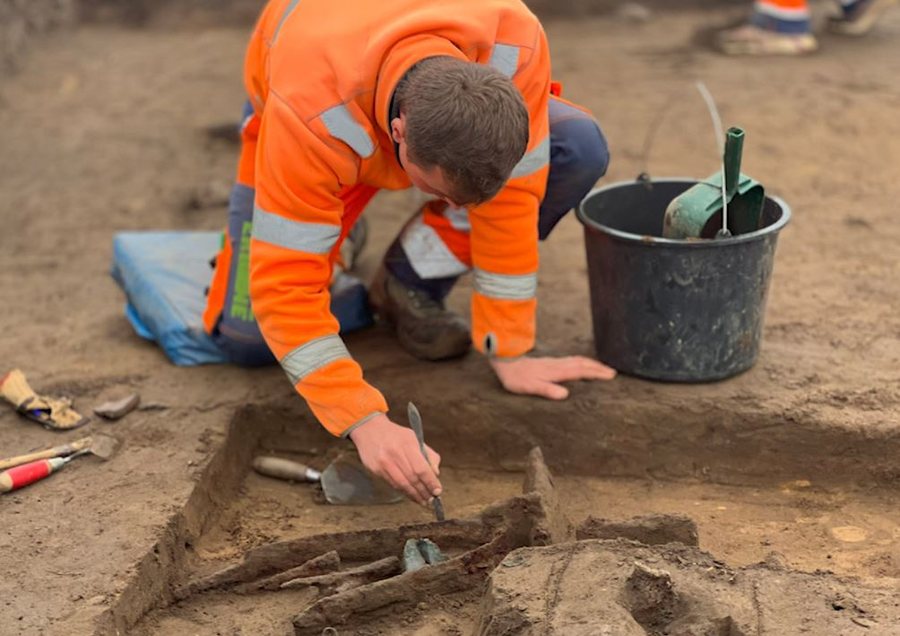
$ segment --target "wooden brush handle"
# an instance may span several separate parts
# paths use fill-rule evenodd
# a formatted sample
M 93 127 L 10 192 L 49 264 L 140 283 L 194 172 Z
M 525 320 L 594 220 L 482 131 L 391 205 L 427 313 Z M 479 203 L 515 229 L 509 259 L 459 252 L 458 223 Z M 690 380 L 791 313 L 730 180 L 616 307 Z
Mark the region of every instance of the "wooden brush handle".
M 67 444 L 58 446 L 44 450 L 21 455 L 6 459 L 0 460 L 0 470 L 2 470 L 37 460 L 70 455 L 77 451 L 87 448 L 91 443 L 91 437 L 86 437 Z

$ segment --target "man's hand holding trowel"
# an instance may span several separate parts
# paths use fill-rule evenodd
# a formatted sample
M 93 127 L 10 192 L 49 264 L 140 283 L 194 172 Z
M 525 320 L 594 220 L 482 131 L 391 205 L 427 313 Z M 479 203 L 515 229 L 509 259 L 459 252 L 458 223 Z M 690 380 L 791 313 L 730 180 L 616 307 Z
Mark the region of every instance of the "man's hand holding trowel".
M 442 492 L 439 476 L 440 455 L 428 446 L 424 445 L 427 461 L 419 447 L 419 441 L 412 429 L 393 423 L 385 414 L 378 414 L 352 431 L 349 436 L 356 445 L 362 462 L 367 469 L 420 504 L 426 504 L 434 497 L 439 497 Z M 504 388 L 512 393 L 538 396 L 554 400 L 561 400 L 568 397 L 569 391 L 561 382 L 577 380 L 611 380 L 617 375 L 615 370 L 597 361 L 581 356 L 570 356 L 561 358 L 524 356 L 511 361 L 491 359 L 491 364 Z
M 253 463 L 253 468 L 262 475 L 288 481 L 319 483 L 326 502 L 338 505 L 372 505 L 399 502 L 404 495 L 422 505 L 433 504 L 437 521 L 444 521 L 443 508 L 439 498 L 442 488 L 438 479 L 440 456 L 424 444 L 424 433 L 421 418 L 415 406 L 410 402 L 408 409 L 411 429 L 393 423 L 385 416 L 381 416 L 381 421 L 370 421 L 364 430 L 373 437 L 360 442 L 356 441 L 362 466 L 343 455 L 334 460 L 321 472 L 299 462 L 275 456 L 258 456 Z M 373 479 L 373 474 L 382 479 Z
M 419 443 L 413 429 L 393 423 L 385 414 L 379 414 L 350 433 L 350 437 L 358 449 L 361 461 L 368 470 L 384 479 L 394 488 L 404 493 L 413 500 L 426 506 L 432 498 L 442 495 L 442 487 L 438 477 L 441 458 L 439 454 L 426 445 L 425 450 L 428 456 L 427 460 L 420 451 Z

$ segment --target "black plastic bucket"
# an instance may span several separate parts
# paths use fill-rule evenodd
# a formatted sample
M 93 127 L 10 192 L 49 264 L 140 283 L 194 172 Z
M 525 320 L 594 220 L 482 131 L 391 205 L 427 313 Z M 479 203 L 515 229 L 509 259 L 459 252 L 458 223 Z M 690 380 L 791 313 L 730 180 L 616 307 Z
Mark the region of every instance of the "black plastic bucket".
M 779 198 L 766 197 L 760 231 L 717 240 L 673 240 L 662 238 L 663 217 L 669 202 L 698 181 L 681 178 L 617 183 L 592 191 L 579 206 L 578 216 L 584 227 L 594 335 L 597 357 L 622 372 L 651 379 L 685 382 L 702 382 L 727 378 L 749 369 L 758 357 L 765 307 L 778 233 L 790 219 L 790 208 Z

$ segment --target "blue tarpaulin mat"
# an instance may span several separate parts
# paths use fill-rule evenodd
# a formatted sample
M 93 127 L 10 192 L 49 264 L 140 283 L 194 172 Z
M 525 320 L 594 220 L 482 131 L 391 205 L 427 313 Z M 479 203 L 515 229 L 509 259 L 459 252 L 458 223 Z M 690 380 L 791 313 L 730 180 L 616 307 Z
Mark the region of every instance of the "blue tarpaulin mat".
M 119 233 L 114 237 L 112 274 L 127 296 L 125 315 L 138 335 L 158 343 L 172 362 L 180 366 L 221 363 L 230 361 L 203 329 L 202 316 L 206 303 L 205 291 L 212 278 L 211 259 L 218 253 L 222 239 L 221 232 L 148 231 Z M 332 311 L 340 323 L 342 333 L 372 325 L 372 317 L 368 309 L 366 290 L 358 280 L 345 275 L 332 288 Z
M 140 336 L 157 342 L 174 364 L 184 366 L 228 362 L 227 357 L 204 331 L 201 318 L 206 304 L 205 290 L 212 277 L 211 259 L 218 253 L 222 238 L 221 232 L 124 232 L 114 236 L 112 275 L 125 292 L 127 299 L 125 314 L 132 326 Z

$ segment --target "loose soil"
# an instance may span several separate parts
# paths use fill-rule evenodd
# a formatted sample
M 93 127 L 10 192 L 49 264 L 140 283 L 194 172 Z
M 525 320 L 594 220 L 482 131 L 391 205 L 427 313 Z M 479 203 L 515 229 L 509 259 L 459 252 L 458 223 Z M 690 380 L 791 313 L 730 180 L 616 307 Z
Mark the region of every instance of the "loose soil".
M 429 441 L 443 454 L 447 510 L 461 516 L 519 491 L 526 452 L 540 444 L 554 473 L 562 507 L 576 523 L 590 515 L 616 520 L 653 511 L 688 514 L 698 522 L 701 547 L 733 567 L 765 560 L 804 571 L 829 570 L 876 587 L 896 587 L 898 572 L 896 494 L 900 445 L 900 228 L 893 222 L 900 157 L 900 12 L 893 12 L 867 39 L 847 40 L 825 35 L 818 56 L 784 60 L 730 60 L 709 52 L 694 34 L 738 15 L 729 9 L 655 14 L 642 24 L 610 16 L 547 23 L 556 72 L 570 98 L 593 108 L 609 139 L 614 160 L 604 183 L 633 178 L 644 170 L 656 176 L 706 175 L 716 169 L 714 140 L 693 80 L 705 80 L 728 122 L 747 129 L 744 168 L 792 206 L 795 218 L 780 238 L 761 357 L 754 370 L 726 382 L 694 386 L 655 384 L 625 377 L 603 385 L 576 384 L 568 401 L 557 404 L 505 395 L 477 356 L 439 366 L 414 361 L 380 327 L 348 338 L 348 345 L 398 414 L 410 398 L 422 409 Z M 39 392 L 71 394 L 81 410 L 137 389 L 146 407 L 115 423 L 95 422 L 91 427 L 123 438 L 121 451 L 109 462 L 83 457 L 46 481 L 0 499 L 0 515 L 9 520 L 0 533 L 0 624 L 8 634 L 175 633 L 285 633 L 306 592 L 270 593 L 261 601 L 218 592 L 170 606 L 175 582 L 232 562 L 248 548 L 284 538 L 429 520 L 429 513 L 410 504 L 367 510 L 326 508 L 314 503 L 308 487 L 264 480 L 246 469 L 257 448 L 320 462 L 341 444 L 323 435 L 277 369 L 249 371 L 224 366 L 186 369 L 172 367 L 157 348 L 137 338 L 122 316 L 122 296 L 108 276 L 113 233 L 133 229 L 219 229 L 237 149 L 204 133 L 208 127 L 236 120 L 242 100 L 240 64 L 249 27 L 225 28 L 170 21 L 140 29 L 110 25 L 83 27 L 33 41 L 18 75 L 0 78 L 0 219 L 0 289 L 6 302 L 0 332 L 0 361 L 22 369 Z M 590 354 L 591 332 L 580 228 L 570 217 L 542 248 L 540 337 L 550 349 Z M 373 617 L 370 633 L 466 633 L 477 617 L 480 591 L 449 596 L 401 615 Z M 363 274 L 373 273 L 381 251 L 414 208 L 409 193 L 381 194 L 369 212 L 373 247 L 363 260 Z M 0 408 L 0 451 L 8 456 L 78 437 L 49 433 Z M 464 281 L 450 303 L 465 312 L 468 283 Z M 662 124 L 649 146 L 646 134 L 661 117 Z M 760 633 L 782 634 L 776 619 Z
M 511 553 L 493 573 L 480 613 L 477 633 L 487 636 L 533 633 L 565 636 L 663 636 L 671 634 L 698 634 L 722 636 L 749 636 L 753 634 L 851 634 L 868 628 L 886 636 L 900 633 L 892 590 L 848 586 L 822 576 L 788 572 L 776 567 L 733 569 L 697 549 L 673 544 L 651 547 L 620 541 L 584 541 L 541 548 L 524 548 Z

